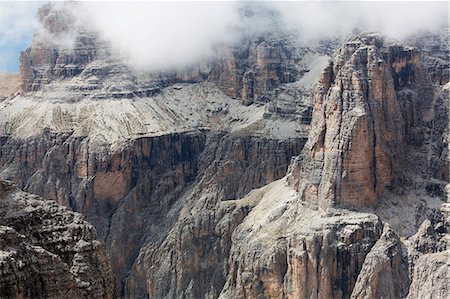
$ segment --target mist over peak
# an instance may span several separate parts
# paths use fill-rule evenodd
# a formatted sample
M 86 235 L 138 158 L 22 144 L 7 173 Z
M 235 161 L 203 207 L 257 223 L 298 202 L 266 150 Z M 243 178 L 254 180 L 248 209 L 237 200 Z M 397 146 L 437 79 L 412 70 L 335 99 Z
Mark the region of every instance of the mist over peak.
M 36 33 L 43 42 L 59 48 L 69 49 L 73 46 L 80 30 L 86 30 L 98 33 L 100 39 L 109 44 L 112 52 L 135 70 L 153 71 L 184 68 L 216 56 L 217 45 L 235 43 L 247 37 L 270 32 L 287 32 L 296 34 L 303 43 L 313 43 L 318 40 L 326 38 L 341 39 L 362 31 L 377 31 L 396 39 L 403 40 L 414 34 L 440 29 L 448 28 L 448 16 L 447 3 L 439 1 L 415 2 L 381 2 L 369 1 L 357 2 L 311 1 L 289 2 L 270 1 L 190 2 L 117 2 L 61 1 L 44 5 L 40 10 Z M 48 30 L 59 21 L 59 31 Z
M 20 55 L 20 74 L 0 74 L 0 272 L 0 297 L 101 298 L 197 298 L 202 299 L 255 298 L 436 298 L 449 299 L 450 255 L 449 105 L 450 99 L 447 2 L 51 2 L 24 13 L 31 2 L 0 2 L 0 58 L 6 57 L 4 50 L 22 36 L 23 27 L 29 35 L 21 46 L 10 47 Z

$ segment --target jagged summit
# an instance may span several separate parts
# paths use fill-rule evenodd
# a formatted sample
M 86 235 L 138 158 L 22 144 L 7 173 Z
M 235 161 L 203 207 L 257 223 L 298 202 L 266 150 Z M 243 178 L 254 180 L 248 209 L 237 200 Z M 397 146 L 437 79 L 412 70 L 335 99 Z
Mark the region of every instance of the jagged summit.
M 332 59 L 326 68 L 314 97 L 314 115 L 309 138 L 302 155 L 298 158 L 298 168 L 292 171 L 293 184 L 297 185 L 302 199 L 325 208 L 335 206 L 351 206 L 356 207 L 373 206 L 384 191 L 397 177 L 402 175 L 405 160 L 407 136 L 412 125 L 409 119 L 403 117 L 402 107 L 417 101 L 431 101 L 431 98 L 422 98 L 423 92 L 431 89 L 431 83 L 425 76 L 426 71 L 419 61 L 419 50 L 387 40 L 379 34 L 360 34 L 345 43 Z M 408 97 L 403 96 L 408 90 Z
M 2 103 L 0 125 L 2 132 L 20 138 L 34 137 L 44 130 L 78 136 L 89 136 L 93 144 L 112 144 L 120 147 L 130 138 L 196 130 L 225 130 L 241 134 L 265 135 L 276 138 L 295 138 L 298 133 L 305 134 L 311 115 L 310 89 L 328 56 L 329 49 L 320 46 L 313 48 L 297 43 L 292 34 L 277 32 L 245 37 L 241 41 L 219 46 L 217 57 L 178 71 L 141 72 L 133 69 L 112 52 L 107 42 L 103 41 L 87 24 L 79 24 L 70 12 L 75 4 L 58 3 L 44 6 L 39 10 L 40 30 L 36 33 L 32 46 L 21 54 L 20 74 L 22 90 L 20 95 Z M 66 48 L 54 43 L 61 40 L 72 40 Z M 300 85 L 296 85 L 303 77 L 305 82 Z M 27 120 L 19 123 L 15 119 Z
M 449 179 L 442 180 L 440 172 L 429 170 L 448 166 L 446 159 L 428 160 L 432 155 L 440 156 L 445 147 L 446 129 L 439 129 L 436 135 L 428 133 L 429 117 L 438 108 L 430 103 L 448 103 L 448 94 L 432 94 L 433 87 L 417 48 L 404 46 L 379 34 L 365 33 L 349 39 L 335 53 L 325 69 L 314 94 L 314 109 L 309 137 L 301 153 L 293 162 L 288 173 L 288 187 L 282 182 L 276 182 L 250 194 L 241 201 L 255 206 L 235 232 L 232 239 L 231 264 L 226 283 L 220 298 L 236 297 L 257 298 L 260 293 L 270 298 L 405 298 L 424 297 L 423 289 L 417 286 L 422 278 L 418 273 L 411 277 L 408 268 L 412 267 L 419 271 L 432 271 L 424 269 L 435 269 L 447 278 L 448 272 L 443 269 L 449 264 L 441 262 L 448 254 L 448 204 L 442 203 L 446 197 L 429 197 L 433 185 L 442 191 Z M 446 288 L 435 275 L 429 275 L 425 283 L 435 280 L 434 294 Z M 426 144 L 433 144 L 433 149 L 428 148 L 428 158 L 416 154 Z M 430 268 L 424 267 L 425 260 L 435 260 Z M 438 230 L 440 222 L 446 229 Z M 402 253 L 407 245 L 409 254 Z M 425 244 L 430 244 L 431 250 L 427 251 Z M 419 142 L 418 138 L 419 131 L 423 134 Z M 437 252 L 436 257 L 426 252 Z M 421 171 L 412 165 L 420 165 Z
M 137 71 L 117 56 L 103 40 L 85 24 L 71 23 L 63 5 L 49 5 L 40 10 L 41 30 L 22 57 L 22 90 L 0 101 L 0 178 L 14 182 L 25 193 L 5 184 L 0 212 L 5 247 L 0 248 L 13 274 L 0 283 L 0 288 L 32 290 L 61 297 L 60 291 L 52 282 L 64 287 L 68 296 L 81 293 L 90 298 L 102 292 L 107 298 L 112 291 L 110 273 L 101 242 L 96 241 L 93 226 L 108 248 L 119 298 L 399 298 L 448 297 L 450 225 L 448 154 L 448 61 L 448 45 L 441 38 L 419 36 L 407 46 L 375 33 L 359 34 L 336 46 L 335 40 L 322 40 L 313 47 L 280 27 L 217 46 L 217 55 L 185 69 L 166 71 Z M 51 41 L 77 29 L 70 49 L 58 46 Z M 39 269 L 17 268 L 31 256 L 40 260 Z M 92 225 L 85 223 L 80 214 L 69 212 L 52 201 L 83 214 Z M 100 281 L 92 276 L 98 270 L 109 275 Z M 18 280 L 14 272 L 31 279 Z M 43 276 L 44 288 L 36 279 Z
M 82 215 L 67 210 L 54 202 L 18 190 L 13 182 L 1 180 L 0 185 L 0 217 L 2 225 L 0 227 L 0 270 L 2 274 L 0 280 L 0 295 L 5 298 L 28 297 L 38 297 L 99 298 L 114 298 L 116 293 L 114 279 L 104 242 L 97 241 L 94 227 L 86 222 Z

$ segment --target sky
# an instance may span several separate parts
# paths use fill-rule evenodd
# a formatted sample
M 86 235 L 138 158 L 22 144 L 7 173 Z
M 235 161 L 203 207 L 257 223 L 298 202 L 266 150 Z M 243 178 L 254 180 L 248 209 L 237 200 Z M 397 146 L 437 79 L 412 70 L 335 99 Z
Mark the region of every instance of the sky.
M 30 45 L 32 37 L 37 25 L 36 10 L 45 2 L 17 1 L 6 1 L 0 0 L 0 72 L 17 72 L 18 68 L 20 51 L 24 50 Z
M 268 28 L 271 24 L 266 15 L 243 19 L 239 12 L 242 2 L 233 1 L 195 2 L 118 2 L 93 2 L 85 1 L 73 12 L 79 22 L 99 32 L 101 36 L 111 44 L 113 50 L 133 67 L 148 70 L 154 70 L 187 65 L 214 53 L 214 45 L 230 42 L 237 39 L 238 28 L 251 32 Z M 319 37 L 330 37 L 350 34 L 355 28 L 372 31 L 381 31 L 387 35 L 400 40 L 410 34 L 433 29 L 448 23 L 448 1 L 433 2 L 405 1 L 311 1 L 260 1 L 257 5 L 263 7 L 269 7 L 277 11 L 285 27 L 298 31 L 301 38 L 305 41 Z M 36 17 L 36 11 L 45 1 L 8 1 L 0 0 L 0 72 L 17 72 L 20 52 L 24 50 L 30 45 L 34 33 L 39 27 Z

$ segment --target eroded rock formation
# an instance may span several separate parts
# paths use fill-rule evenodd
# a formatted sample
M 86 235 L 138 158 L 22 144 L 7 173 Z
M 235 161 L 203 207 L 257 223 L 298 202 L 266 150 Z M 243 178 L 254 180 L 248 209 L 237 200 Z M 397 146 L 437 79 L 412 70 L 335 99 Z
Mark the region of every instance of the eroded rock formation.
M 219 298 L 257 298 L 261 296 L 268 298 L 345 298 L 350 296 L 366 256 L 381 234 L 382 228 L 376 215 L 358 213 L 326 214 L 298 202 L 298 194 L 285 185 L 285 181 L 280 181 L 273 184 L 233 234 L 227 281 Z
M 37 196 L 19 191 L 9 182 L 1 181 L 0 198 L 1 202 L 0 217 L 2 225 L 0 229 L 0 266 L 1 275 L 0 282 L 0 293 L 2 298 L 40 298 L 44 297 L 51 298 L 65 297 L 70 298 L 112 298 L 116 297 L 114 276 L 111 269 L 109 257 L 104 243 L 97 240 L 94 227 L 86 222 L 81 214 L 71 212 L 52 201 L 43 199 Z
M 39 10 L 42 29 L 21 59 L 22 92 L 0 101 L 0 177 L 13 180 L 21 189 L 51 199 L 85 215 L 108 247 L 119 296 L 129 298 L 406 298 L 426 297 L 431 287 L 433 297 L 444 298 L 449 294 L 443 277 L 448 274 L 445 258 L 449 247 L 448 193 L 448 84 L 443 71 L 445 47 L 407 47 L 376 34 L 362 34 L 345 42 L 325 67 L 334 40 L 315 47 L 306 46 L 276 25 L 268 32 L 245 37 L 238 43 L 220 46 L 217 58 L 178 72 L 138 74 L 116 59 L 99 36 L 78 24 L 64 6 L 48 5 Z M 54 221 L 63 221 L 62 236 L 44 244 L 27 241 L 31 233 L 18 218 L 0 230 L 6 248 L 15 248 L 18 259 L 39 258 L 41 270 L 23 268 L 27 276 L 41 277 L 53 269 L 63 281 L 45 281 L 45 293 L 59 295 L 62 287 L 68 296 L 113 296 L 103 243 L 94 240 L 93 227 L 79 220 L 81 216 L 67 211 L 46 200 L 44 210 L 48 207 L 59 216 L 43 213 L 47 230 Z M 16 293 L 41 296 L 44 290 L 28 291 L 37 281 L 30 278 L 27 284 L 17 284 L 15 275 L 1 284 Z M 35 196 L 16 191 L 5 191 L 8 199 L 24 196 L 19 208 L 41 202 Z M 71 52 L 51 42 L 69 32 L 75 37 Z M 90 273 L 107 272 L 109 280 L 91 280 Z M 11 262 L 11 273 L 20 273 L 19 265 Z M 313 87 L 324 65 L 325 70 L 317 87 Z M 82 232 L 70 229 L 74 220 Z M 60 244 L 70 244 L 62 250 Z
M 372 206 L 396 177 L 404 162 L 407 130 L 414 126 L 411 120 L 402 118 L 401 101 L 414 101 L 421 91 L 431 87 L 420 64 L 418 50 L 392 44 L 377 34 L 373 35 L 368 34 L 357 37 L 347 42 L 337 53 L 327 67 L 320 81 L 318 89 L 314 97 L 314 112 L 310 135 L 305 149 L 298 160 L 298 166 L 293 168 L 292 184 L 297 186 L 302 199 L 325 209 L 329 207 L 361 207 Z M 402 92 L 407 87 L 410 97 L 406 100 Z
M 363 264 L 356 283 L 350 298 L 404 298 L 408 293 L 410 281 L 409 279 L 408 262 L 403 252 L 402 244 L 395 232 L 386 224 L 384 228 L 383 233 L 373 247 L 370 252 L 366 257 Z
M 448 283 L 448 278 L 450 277 L 449 264 L 450 258 L 448 250 L 443 252 L 435 253 L 422 256 L 417 262 L 412 275 L 413 281 L 407 298 L 443 298 L 447 297 L 449 292 Z

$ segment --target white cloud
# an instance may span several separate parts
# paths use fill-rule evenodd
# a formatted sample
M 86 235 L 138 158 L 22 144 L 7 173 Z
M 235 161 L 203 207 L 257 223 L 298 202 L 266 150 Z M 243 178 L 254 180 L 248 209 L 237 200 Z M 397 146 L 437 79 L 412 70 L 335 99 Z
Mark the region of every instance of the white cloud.
M 78 22 L 99 32 L 102 37 L 111 43 L 113 50 L 136 69 L 153 70 L 187 66 L 214 54 L 214 45 L 238 40 L 238 28 L 252 35 L 259 30 L 263 31 L 274 26 L 272 17 L 263 7 L 272 7 L 280 16 L 284 27 L 298 31 L 302 39 L 307 41 L 320 37 L 346 36 L 357 30 L 380 31 L 399 40 L 410 34 L 447 26 L 448 14 L 447 2 L 385 1 L 303 1 L 281 2 L 277 1 L 257 2 L 191 2 L 187 1 L 177 2 L 97 2 L 83 1 L 74 12 L 78 17 Z M 1 2 L 3 14 L 1 18 L 2 23 L 0 47 L 1 51 L 0 56 L 5 57 L 9 56 L 5 47 L 21 41 L 37 28 L 34 14 L 42 2 Z M 242 12 L 238 11 L 244 3 L 259 8 L 259 13 L 251 17 L 242 18 Z M 53 42 L 69 45 L 74 32 L 56 39 L 41 30 L 42 35 Z
M 236 28 L 240 28 L 252 34 L 256 31 L 269 29 L 274 26 L 272 18 L 264 9 L 269 7 L 278 12 L 285 27 L 296 30 L 305 41 L 319 37 L 346 36 L 357 30 L 380 31 L 389 36 L 399 39 L 420 31 L 432 30 L 447 25 L 447 2 L 381 1 L 300 1 L 290 2 L 268 1 L 266 2 L 140 2 L 128 3 L 124 2 L 98 3 L 83 2 L 86 13 L 82 14 L 88 17 L 105 38 L 111 42 L 115 50 L 123 55 L 133 66 L 149 70 L 169 67 L 181 67 L 212 54 L 214 45 L 237 39 Z M 242 18 L 242 13 L 237 11 L 245 5 L 252 5 L 254 9 L 259 8 L 258 13 L 251 17 Z
M 289 27 L 297 29 L 306 38 L 314 38 L 318 36 L 327 37 L 339 35 L 348 35 L 356 30 L 363 31 L 379 31 L 393 38 L 402 39 L 412 34 L 429 31 L 448 26 L 448 5 L 446 1 L 347 1 L 314 1 L 312 2 L 273 2 L 274 6 L 280 11 Z

